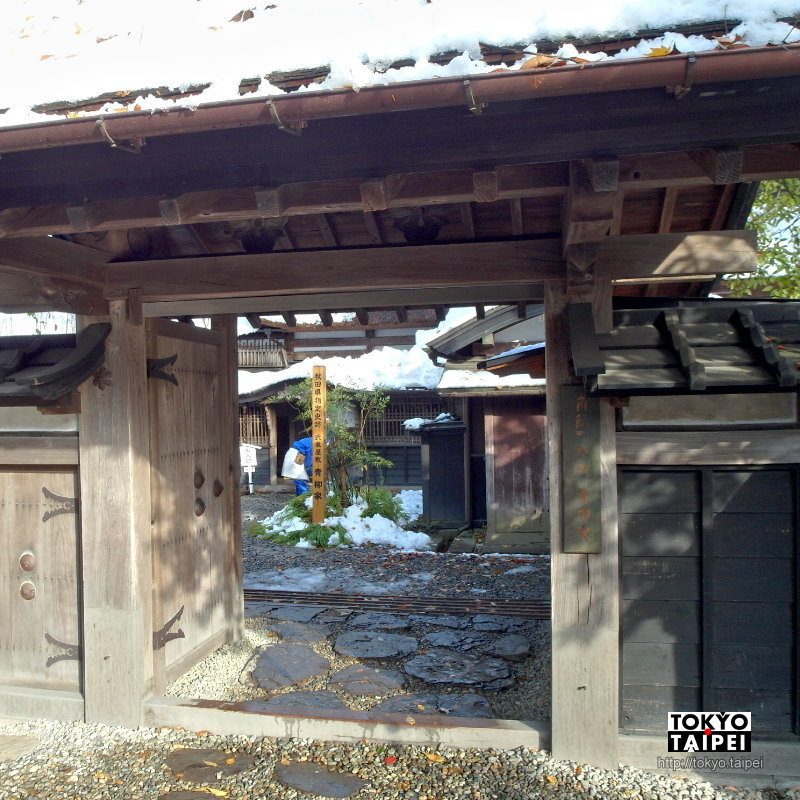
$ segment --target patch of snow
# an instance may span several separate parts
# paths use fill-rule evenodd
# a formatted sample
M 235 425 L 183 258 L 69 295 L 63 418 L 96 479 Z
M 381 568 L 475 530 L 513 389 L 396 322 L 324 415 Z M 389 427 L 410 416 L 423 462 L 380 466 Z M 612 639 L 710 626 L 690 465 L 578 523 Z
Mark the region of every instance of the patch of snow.
M 444 370 L 437 388 L 442 389 L 473 388 L 487 387 L 492 388 L 515 387 L 545 387 L 545 379 L 531 378 L 526 375 L 512 375 L 501 377 L 487 371 L 482 370 L 476 371 L 450 369 L 452 370 Z
M 429 425 L 454 421 L 457 419 L 453 415 L 447 412 L 442 412 L 434 420 L 416 417 L 404 420 L 402 424 L 405 429 L 409 431 L 417 431 L 424 425 Z
M 370 390 L 379 387 L 388 389 L 423 388 L 435 388 L 443 372 L 442 368 L 436 367 L 421 348 L 404 350 L 388 347 L 383 347 L 357 357 L 336 357 L 325 359 L 318 357 L 307 358 L 282 371 L 266 373 L 251 373 L 240 370 L 238 375 L 239 381 L 238 394 L 243 395 L 292 379 L 302 379 L 310 376 L 312 366 L 321 365 L 326 367 L 326 377 L 329 382 L 349 388 Z
M 423 509 L 422 504 L 422 490 L 402 490 L 394 496 L 399 502 L 404 516 L 411 524 L 421 517 Z

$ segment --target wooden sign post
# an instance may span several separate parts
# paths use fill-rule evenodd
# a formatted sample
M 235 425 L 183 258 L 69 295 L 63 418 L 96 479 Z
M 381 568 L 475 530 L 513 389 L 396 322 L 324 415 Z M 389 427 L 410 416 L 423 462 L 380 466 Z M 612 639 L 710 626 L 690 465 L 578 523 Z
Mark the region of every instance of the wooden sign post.
M 312 494 L 312 523 L 322 523 L 326 515 L 327 473 L 327 445 L 326 436 L 327 402 L 326 368 L 322 366 L 313 366 L 312 371 L 311 406 L 312 420 L 312 437 L 313 447 L 311 468 L 309 472 Z
M 582 386 L 563 386 L 562 392 L 563 519 L 563 552 L 568 553 L 599 553 L 601 549 L 600 488 L 600 419 L 598 401 L 587 397 Z

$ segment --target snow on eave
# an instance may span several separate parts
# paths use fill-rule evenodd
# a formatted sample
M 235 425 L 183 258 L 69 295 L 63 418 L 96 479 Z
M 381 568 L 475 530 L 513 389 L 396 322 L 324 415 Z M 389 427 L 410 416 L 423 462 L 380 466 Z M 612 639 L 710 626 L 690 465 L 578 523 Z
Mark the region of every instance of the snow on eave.
M 53 119 L 32 109 L 60 102 L 64 115 L 107 114 L 138 109 L 149 112 L 235 101 L 241 97 L 242 88 L 255 90 L 249 97 L 280 96 L 284 90 L 263 76 L 328 72 L 313 90 L 351 89 L 492 72 L 499 66 L 483 61 L 485 48 L 506 49 L 508 68 L 516 70 L 543 45 L 563 63 L 591 63 L 610 58 L 603 52 L 592 52 L 591 41 L 645 36 L 643 41 L 614 54 L 613 58 L 637 58 L 662 52 L 695 52 L 719 46 L 716 40 L 680 32 L 697 23 L 724 20 L 719 31 L 728 33 L 725 46 L 759 46 L 800 41 L 800 31 L 782 21 L 800 13 L 798 0 L 686 0 L 682 3 L 666 3 L 661 0 L 615 0 L 591 4 L 576 0 L 538 6 L 526 0 L 510 0 L 494 5 L 476 0 L 374 0 L 369 4 L 354 0 L 295 0 L 248 8 L 236 0 L 142 0 L 135 4 L 118 4 L 100 0 L 5 0 L 0 31 L 0 67 L 4 74 L 24 76 L 22 80 L 7 81 L 0 92 L 0 128 Z M 89 112 L 66 107 L 87 98 L 106 99 Z M 445 63 L 435 63 L 435 56 L 444 52 L 457 54 Z M 139 97 L 145 86 L 152 91 Z

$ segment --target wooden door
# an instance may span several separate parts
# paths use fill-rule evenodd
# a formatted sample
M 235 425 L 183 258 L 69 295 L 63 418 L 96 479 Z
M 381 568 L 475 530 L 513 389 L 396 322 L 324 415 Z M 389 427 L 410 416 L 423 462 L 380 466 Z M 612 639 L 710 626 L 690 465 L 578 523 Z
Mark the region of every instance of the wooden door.
M 547 520 L 547 482 L 544 398 L 531 396 L 490 398 L 485 405 L 487 492 L 487 543 L 523 547 L 546 551 L 549 547 L 549 528 Z
M 0 467 L 0 509 L 4 526 L 0 559 L 0 595 L 5 613 L 0 629 L 0 685 L 21 686 L 36 690 L 80 691 L 82 670 L 81 653 L 81 602 L 78 554 L 79 526 L 77 513 L 78 483 L 76 468 L 30 467 Z
M 620 475 L 620 521 L 622 590 L 622 725 L 633 730 L 664 730 L 666 714 L 670 710 L 752 711 L 754 732 L 782 735 L 798 733 L 798 620 L 797 469 L 793 467 L 766 468 L 704 468 L 687 470 L 623 469 Z
M 236 419 L 228 397 L 225 340 L 220 332 L 153 320 L 149 324 L 148 359 L 150 363 L 151 487 L 153 509 L 154 631 L 154 668 L 156 691 L 189 668 L 226 639 L 231 626 L 235 596 L 241 596 L 235 566 L 239 524 L 234 518 L 232 495 L 238 496 L 238 465 L 233 472 L 232 445 Z

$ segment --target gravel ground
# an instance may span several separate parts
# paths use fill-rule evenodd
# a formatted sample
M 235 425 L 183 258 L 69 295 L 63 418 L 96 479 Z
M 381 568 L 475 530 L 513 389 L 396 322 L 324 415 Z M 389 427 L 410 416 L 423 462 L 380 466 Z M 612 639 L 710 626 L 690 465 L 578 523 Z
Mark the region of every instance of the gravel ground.
M 520 748 L 502 751 L 395 745 L 365 741 L 344 744 L 299 739 L 223 736 L 171 728 L 130 730 L 87 724 L 36 720 L 0 723 L 0 800 L 53 799 L 103 800 L 113 798 L 139 800 L 226 797 L 236 800 L 318 800 L 333 796 L 365 800 L 379 796 L 385 800 L 529 800 L 533 798 L 630 800 L 800 800 L 800 781 L 762 777 L 746 778 L 716 775 L 710 783 L 691 773 L 678 776 L 629 768 L 606 770 L 551 759 L 547 752 Z M 245 569 L 251 572 L 322 566 L 331 572 L 352 568 L 349 580 L 375 579 L 376 563 L 406 581 L 410 570 L 432 572 L 435 580 L 411 580 L 423 595 L 440 582 L 447 596 L 463 596 L 467 588 L 485 588 L 498 596 L 531 597 L 531 591 L 547 585 L 546 568 L 508 574 L 516 566 L 511 559 L 474 559 L 444 554 L 422 554 L 414 557 L 341 549 L 326 552 L 276 546 L 244 538 Z M 285 502 L 286 495 L 266 494 L 243 498 L 243 519 L 262 518 Z M 184 748 L 203 748 L 197 753 L 206 767 L 203 778 L 169 768 L 167 761 Z M 330 781 L 360 780 L 364 782 L 336 793 L 329 786 L 303 787 L 292 774 L 312 767 Z M 246 638 L 240 647 L 242 657 L 258 645 L 273 640 L 262 617 L 249 619 Z M 253 758 L 246 770 L 225 776 L 207 765 L 233 764 L 248 755 Z M 203 755 L 208 748 L 219 748 L 219 755 Z M 211 670 L 206 674 L 207 686 L 211 687 Z

